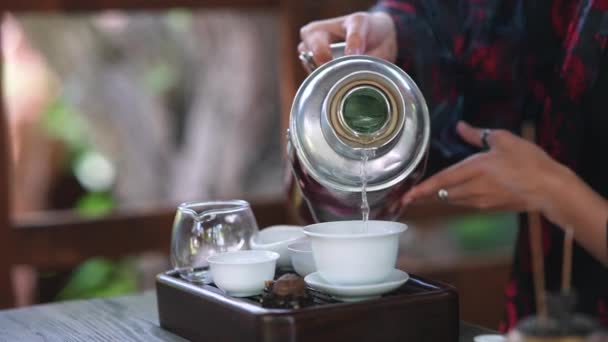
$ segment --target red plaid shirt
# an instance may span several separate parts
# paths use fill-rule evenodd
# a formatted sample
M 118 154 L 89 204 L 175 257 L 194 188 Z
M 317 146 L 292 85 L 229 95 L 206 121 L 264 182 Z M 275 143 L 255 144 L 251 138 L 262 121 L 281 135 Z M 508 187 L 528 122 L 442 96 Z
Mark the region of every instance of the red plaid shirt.
M 454 124 L 461 119 L 481 127 L 502 128 L 518 131 L 523 121 L 533 120 L 537 128 L 537 143 L 554 158 L 574 170 L 603 196 L 608 196 L 608 168 L 602 160 L 601 147 L 607 147 L 608 138 L 589 139 L 593 130 L 606 132 L 608 125 L 601 110 L 608 104 L 608 82 L 603 82 L 602 90 L 597 89 L 598 76 L 608 65 L 602 65 L 608 34 L 608 0 L 403 0 L 379 1 L 376 9 L 390 13 L 394 19 L 398 34 L 399 51 L 397 64 L 413 76 L 426 97 L 433 122 L 432 158 L 439 155 L 450 163 L 461 159 L 475 151 L 458 139 L 454 132 Z M 608 270 L 576 244 L 573 263 L 573 285 L 578 294 L 578 311 L 589 313 L 608 324 Z M 525 218 L 520 225 L 512 275 L 505 292 L 507 301 L 505 320 L 500 329 L 509 330 L 520 318 L 535 313 L 527 226 Z M 549 290 L 558 291 L 561 275 L 563 231 L 545 220 L 543 230 L 547 285 Z M 588 100 L 595 93 L 599 102 Z

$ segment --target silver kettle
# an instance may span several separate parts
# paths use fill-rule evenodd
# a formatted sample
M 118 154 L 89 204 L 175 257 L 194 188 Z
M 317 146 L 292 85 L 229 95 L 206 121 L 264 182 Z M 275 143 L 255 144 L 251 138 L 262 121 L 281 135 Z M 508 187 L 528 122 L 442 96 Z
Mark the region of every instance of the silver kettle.
M 384 60 L 369 56 L 343 56 L 344 43 L 332 44 L 333 60 L 317 68 L 310 52 L 301 54 L 300 58 L 310 74 L 298 89 L 292 105 L 287 136 L 287 154 L 290 170 L 288 177 L 289 199 L 303 219 L 310 222 L 361 219 L 362 189 L 366 185 L 370 219 L 395 220 L 402 210 L 401 198 L 411 187 L 421 179 L 425 169 L 430 137 L 430 122 L 428 110 L 424 97 L 415 83 L 403 70 Z

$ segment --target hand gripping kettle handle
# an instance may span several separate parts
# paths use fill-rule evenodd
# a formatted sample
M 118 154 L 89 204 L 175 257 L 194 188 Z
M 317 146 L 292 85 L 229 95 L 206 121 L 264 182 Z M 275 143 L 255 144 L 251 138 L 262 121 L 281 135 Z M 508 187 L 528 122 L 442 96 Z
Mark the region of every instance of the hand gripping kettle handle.
M 312 51 L 308 51 L 299 53 L 299 58 L 307 72 L 310 73 L 315 70 L 319 66 L 315 62 L 313 58 L 314 55 Z M 330 45 L 331 50 L 333 58 L 338 58 L 344 56 L 344 52 L 346 45 L 344 41 L 339 43 L 335 43 Z

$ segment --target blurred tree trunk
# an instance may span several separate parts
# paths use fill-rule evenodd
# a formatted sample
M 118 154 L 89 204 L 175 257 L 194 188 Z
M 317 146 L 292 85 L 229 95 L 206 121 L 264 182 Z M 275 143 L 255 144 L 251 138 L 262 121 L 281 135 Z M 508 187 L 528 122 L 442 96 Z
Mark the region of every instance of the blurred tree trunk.
M 269 143 L 276 141 L 278 147 L 279 133 L 273 128 L 279 123 L 277 77 L 277 32 L 274 18 L 263 14 L 241 14 L 229 12 L 203 13 L 194 20 L 194 36 L 197 40 L 197 46 L 194 94 L 184 132 L 186 139 L 182 152 L 177 159 L 177 166 L 174 170 L 172 196 L 174 200 L 218 197 L 223 198 L 241 195 L 249 182 L 254 183 L 256 179 L 248 179 L 251 169 L 262 167 L 273 168 L 256 163 Z M 280 164 L 273 167 L 280 168 Z
M 88 119 L 91 142 L 115 163 L 118 175 L 116 193 L 122 202 L 138 203 L 165 200 L 177 201 L 239 196 L 257 180 L 247 178 L 253 174 L 261 175 L 281 169 L 275 160 L 266 165 L 257 162 L 269 148 L 279 151 L 277 70 L 276 23 L 274 15 L 246 12 L 211 11 L 198 13 L 191 17 L 186 13 L 164 15 L 108 13 L 96 16 L 44 16 L 22 18 L 29 36 L 45 57 L 63 84 L 63 95 Z

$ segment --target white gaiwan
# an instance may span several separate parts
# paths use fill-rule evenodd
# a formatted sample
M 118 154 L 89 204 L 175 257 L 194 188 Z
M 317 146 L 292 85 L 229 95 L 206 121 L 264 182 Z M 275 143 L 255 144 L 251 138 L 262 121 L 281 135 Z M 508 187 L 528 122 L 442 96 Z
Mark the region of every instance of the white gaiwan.
M 281 225 L 273 226 L 261 230 L 256 234 L 252 236 L 250 245 L 252 250 L 262 250 L 277 252 L 281 257 L 277 260 L 277 267 L 282 269 L 291 268 L 291 262 L 288 249 L 288 245 L 295 242 L 306 238 L 306 237 L 301 226 Z
M 367 221 L 367 228 L 362 221 L 337 221 L 316 224 L 305 227 L 304 232 L 311 240 L 313 255 L 317 270 L 320 276 L 329 283 L 339 285 L 367 285 L 380 283 L 386 280 L 395 267 L 398 255 L 399 235 L 408 229 L 406 224 L 387 221 Z

